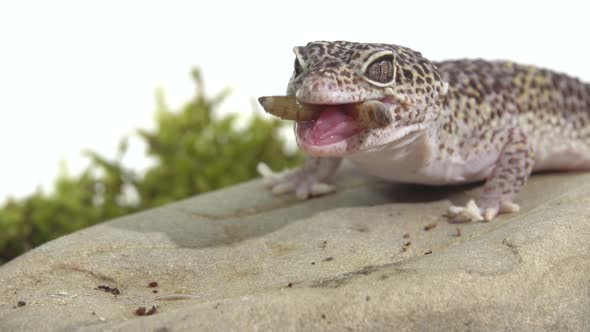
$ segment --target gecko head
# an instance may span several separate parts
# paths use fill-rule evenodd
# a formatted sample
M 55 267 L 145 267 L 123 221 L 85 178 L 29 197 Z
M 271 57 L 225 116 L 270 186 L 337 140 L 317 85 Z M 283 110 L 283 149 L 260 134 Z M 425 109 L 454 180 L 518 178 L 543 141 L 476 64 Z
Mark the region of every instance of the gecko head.
M 309 121 L 299 121 L 294 125 L 297 143 L 306 153 L 317 156 L 342 156 L 360 151 L 377 148 L 399 140 L 413 132 L 428 129 L 428 122 L 436 121 L 449 85 L 442 81 L 436 67 L 419 53 L 407 48 L 394 45 L 357 43 L 341 41 L 331 42 L 320 41 L 310 43 L 303 47 L 294 47 L 295 58 L 294 72 L 289 82 L 287 94 L 295 96 L 301 104 L 312 104 L 319 113 L 317 119 Z M 377 127 L 368 127 L 358 120 L 358 116 L 350 114 L 351 105 L 368 101 L 378 101 L 386 105 L 388 122 Z

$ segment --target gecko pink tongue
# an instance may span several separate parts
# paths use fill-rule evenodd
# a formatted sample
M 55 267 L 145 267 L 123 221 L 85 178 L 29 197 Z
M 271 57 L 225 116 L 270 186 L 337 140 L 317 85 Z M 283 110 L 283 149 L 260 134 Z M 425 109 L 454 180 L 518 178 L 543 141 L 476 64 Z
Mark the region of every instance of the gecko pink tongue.
M 315 122 L 306 138 L 309 142 L 315 145 L 325 145 L 337 142 L 359 133 L 362 129 L 353 118 L 335 107 L 329 107 L 322 111 L 321 115 Z

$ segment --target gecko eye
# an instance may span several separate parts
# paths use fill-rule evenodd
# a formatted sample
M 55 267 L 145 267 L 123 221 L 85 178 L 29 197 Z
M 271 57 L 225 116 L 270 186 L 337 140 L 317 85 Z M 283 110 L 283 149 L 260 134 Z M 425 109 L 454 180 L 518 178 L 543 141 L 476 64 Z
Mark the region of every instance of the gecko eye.
M 377 54 L 377 57 L 371 60 L 366 67 L 364 74 L 367 79 L 373 83 L 377 83 L 379 85 L 386 85 L 392 82 L 394 78 L 395 70 L 394 62 L 395 58 L 393 53 L 389 52 Z
M 295 76 L 299 76 L 303 71 L 303 68 L 300 63 L 298 58 L 296 56 L 294 64 Z

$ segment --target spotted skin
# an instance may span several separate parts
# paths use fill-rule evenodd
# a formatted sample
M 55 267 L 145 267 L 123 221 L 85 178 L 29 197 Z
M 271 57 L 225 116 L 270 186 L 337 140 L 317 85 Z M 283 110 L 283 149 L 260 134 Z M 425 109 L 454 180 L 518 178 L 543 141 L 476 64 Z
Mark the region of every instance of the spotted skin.
M 505 61 L 463 60 L 431 62 L 415 51 L 398 45 L 322 41 L 295 48 L 296 62 L 295 71 L 288 85 L 287 95 L 294 95 L 302 104 L 337 105 L 370 101 L 378 101 L 387 105 L 390 115 L 385 118 L 389 125 L 365 130 L 340 142 L 323 146 L 311 144 L 296 134 L 299 147 L 312 156 L 315 168 L 323 170 L 321 181 L 328 178 L 325 169 L 336 170 L 334 159 L 349 158 L 369 173 L 391 180 L 436 185 L 463 183 L 486 180 L 477 203 L 462 207 L 451 207 L 450 214 L 457 221 L 490 220 L 500 213 L 517 211 L 519 207 L 514 202 L 515 196 L 524 185 L 533 170 L 584 170 L 590 168 L 590 86 L 575 78 L 549 70 Z M 291 171 L 290 179 L 295 173 L 307 187 L 319 178 L 304 168 Z M 292 181 L 288 187 L 277 177 L 271 185 L 298 192 L 300 197 L 307 197 L 312 192 L 298 188 L 299 184 Z M 329 166 L 319 167 L 324 161 Z

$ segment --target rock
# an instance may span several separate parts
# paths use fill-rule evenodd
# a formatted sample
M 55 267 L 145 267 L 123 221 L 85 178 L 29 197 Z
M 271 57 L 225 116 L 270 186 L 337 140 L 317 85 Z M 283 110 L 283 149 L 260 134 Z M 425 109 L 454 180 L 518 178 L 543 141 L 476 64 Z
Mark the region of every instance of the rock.
M 504 330 L 585 330 L 590 324 L 590 174 L 536 174 L 519 197 L 522 211 L 487 223 L 451 224 L 441 215 L 450 204 L 465 203 L 480 186 L 439 188 L 387 183 L 360 175 L 348 167 L 339 173 L 336 193 L 301 203 L 290 196 L 272 197 L 258 180 L 91 227 L 45 244 L 0 267 L 0 330 L 176 331 L 202 329 L 215 330 L 437 330 L 453 331 Z

